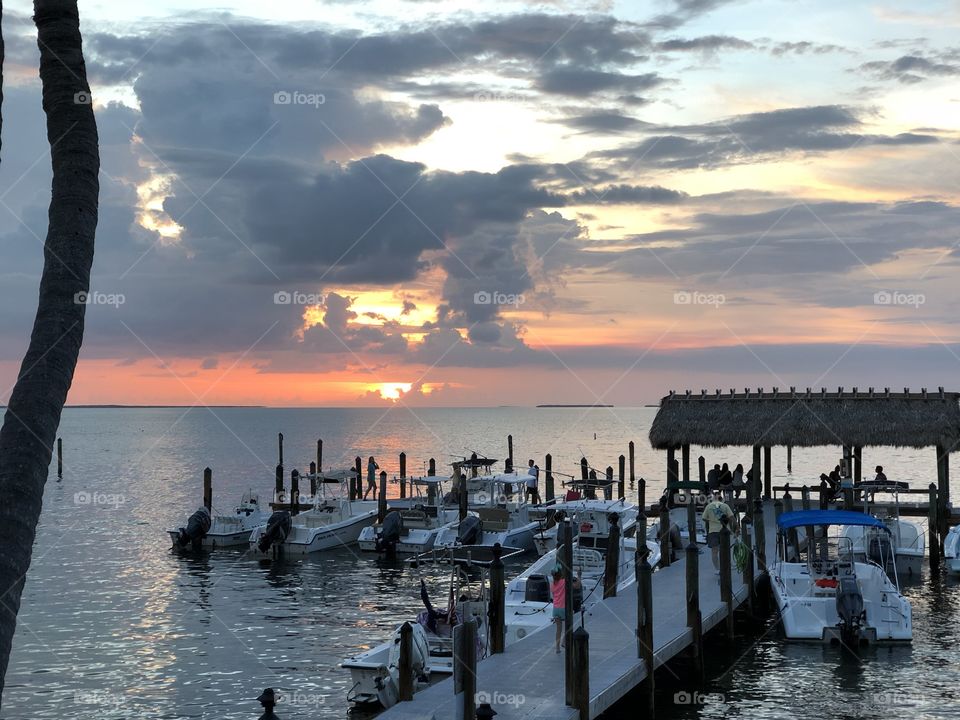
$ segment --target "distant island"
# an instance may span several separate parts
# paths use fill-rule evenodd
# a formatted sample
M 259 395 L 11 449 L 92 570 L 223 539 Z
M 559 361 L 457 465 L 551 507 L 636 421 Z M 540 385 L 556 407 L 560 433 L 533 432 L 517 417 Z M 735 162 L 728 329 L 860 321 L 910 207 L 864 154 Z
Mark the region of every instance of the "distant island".
M 601 408 L 612 408 L 615 406 L 611 404 L 598 404 L 540 404 L 535 407 L 540 408 L 594 408 L 592 407 Z

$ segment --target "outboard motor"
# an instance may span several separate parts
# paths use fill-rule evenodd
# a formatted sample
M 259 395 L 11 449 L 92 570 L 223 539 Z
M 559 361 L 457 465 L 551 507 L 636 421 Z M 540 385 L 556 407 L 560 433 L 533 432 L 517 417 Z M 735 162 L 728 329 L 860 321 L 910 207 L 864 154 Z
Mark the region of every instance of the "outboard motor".
M 849 647 L 856 647 L 859 643 L 862 623 L 865 619 L 863 596 L 854 577 L 844 577 L 839 580 L 836 592 L 836 607 L 840 620 L 841 641 Z
M 290 532 L 292 524 L 291 515 L 289 511 L 275 511 L 271 515 L 264 530 L 261 535 L 258 541 L 258 547 L 260 551 L 266 553 L 274 543 L 283 543 Z
M 552 601 L 549 582 L 545 576 L 541 575 L 530 575 L 526 580 L 524 596 L 524 600 L 529 601 L 548 603 Z
M 481 523 L 479 517 L 473 515 L 469 515 L 460 522 L 458 534 L 458 542 L 462 545 L 473 545 L 477 543 L 480 538 L 481 532 Z
M 394 510 L 388 513 L 384 519 L 380 532 L 376 539 L 375 547 L 377 552 L 385 551 L 390 555 L 395 554 L 403 529 L 403 518 L 399 511 Z
M 205 537 L 211 526 L 212 522 L 210 512 L 205 506 L 201 506 L 196 512 L 191 515 L 185 528 L 181 527 L 178 534 L 177 541 L 179 547 L 185 548 L 192 543 L 198 543 Z

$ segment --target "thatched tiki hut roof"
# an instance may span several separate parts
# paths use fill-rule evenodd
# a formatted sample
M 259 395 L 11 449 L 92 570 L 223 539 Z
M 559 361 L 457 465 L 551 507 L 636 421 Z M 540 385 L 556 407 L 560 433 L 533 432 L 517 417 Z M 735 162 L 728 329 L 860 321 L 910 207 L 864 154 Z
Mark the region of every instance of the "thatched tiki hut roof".
M 919 448 L 937 446 L 952 452 L 960 443 L 960 393 L 942 391 L 911 393 L 908 388 L 902 393 L 863 391 L 814 392 L 778 391 L 775 387 L 773 392 L 730 392 L 670 394 L 662 399 L 649 434 L 652 447 L 659 449 L 677 448 L 686 445 L 716 447 L 739 446 L 849 446 L 853 447 L 890 446 Z

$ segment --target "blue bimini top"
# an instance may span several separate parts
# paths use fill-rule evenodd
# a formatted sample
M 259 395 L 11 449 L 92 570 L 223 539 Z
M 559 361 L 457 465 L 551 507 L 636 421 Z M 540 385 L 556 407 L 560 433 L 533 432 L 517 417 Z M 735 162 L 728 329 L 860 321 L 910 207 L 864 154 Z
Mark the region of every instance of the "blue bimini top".
M 805 526 L 834 525 L 868 526 L 882 528 L 886 527 L 882 521 L 870 515 L 860 512 L 844 510 L 800 510 L 781 514 L 777 521 L 779 529 L 784 530 Z

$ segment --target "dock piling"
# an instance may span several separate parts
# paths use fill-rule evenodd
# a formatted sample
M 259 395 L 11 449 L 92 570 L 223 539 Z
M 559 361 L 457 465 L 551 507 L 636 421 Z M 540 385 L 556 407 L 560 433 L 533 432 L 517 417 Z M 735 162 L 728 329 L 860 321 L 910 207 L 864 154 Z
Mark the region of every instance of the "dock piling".
M 57 472 L 58 478 L 63 478 L 63 448 L 62 437 L 57 439 Z
M 310 488 L 311 502 L 315 501 L 317 493 L 317 487 L 318 467 L 314 461 L 311 461 L 310 466 Z
M 382 470 L 379 475 L 379 491 L 377 499 L 378 503 L 378 522 L 382 524 L 383 523 L 387 513 L 387 472 Z
M 788 474 L 792 474 L 792 445 L 787 445 L 786 450 L 786 470 Z
M 284 464 L 283 449 L 283 443 L 284 437 L 281 431 L 278 435 L 278 464 L 282 467 Z
M 429 461 L 427 475 L 431 477 L 436 476 L 436 462 L 434 458 L 430 458 Z
M 607 466 L 605 474 L 607 482 L 604 487 L 604 500 L 611 500 L 613 492 L 613 470 L 612 466 Z
M 659 525 L 659 535 L 661 554 L 660 567 L 668 567 L 671 563 L 671 550 L 670 533 L 671 525 L 669 511 L 665 506 L 660 510 Z
M 752 618 L 755 614 L 756 589 L 754 580 L 755 560 L 754 547 L 753 542 L 752 523 L 746 522 L 741 527 L 742 540 L 747 548 L 747 555 L 742 574 L 743 582 L 747 589 L 747 606 L 749 614 Z
M 630 487 L 633 488 L 635 483 L 635 446 L 634 441 L 629 441 L 628 445 L 629 477 Z
M 507 436 L 508 450 L 508 455 L 505 464 L 505 473 L 512 473 L 514 468 L 514 457 L 513 438 L 512 434 Z
M 797 528 L 791 528 L 788 532 L 788 543 L 794 550 L 796 557 L 799 558 L 800 554 L 799 538 Z M 783 497 L 783 512 L 789 513 L 794 511 L 793 499 L 792 496 L 788 490 Z
M 554 500 L 555 496 L 554 477 L 552 471 L 552 458 L 551 454 L 546 454 L 545 459 L 545 498 L 547 502 Z
M 698 476 L 701 487 L 701 491 L 705 492 L 707 490 L 706 471 L 705 457 L 702 455 L 698 457 Z
M 931 573 L 938 572 L 940 567 L 940 544 L 938 536 L 938 516 L 937 493 L 938 489 L 936 483 L 930 483 L 929 488 L 928 517 L 928 533 L 929 561 Z
M 354 495 L 357 500 L 363 500 L 363 469 L 362 460 L 358 455 L 355 459 L 355 470 L 354 485 L 355 483 Z
M 299 513 L 299 500 L 300 496 L 299 485 L 300 474 L 296 468 L 291 471 L 291 495 L 290 502 L 291 514 L 295 515 Z
M 686 547 L 686 583 L 685 587 L 686 593 L 687 626 L 691 629 L 693 639 L 690 650 L 690 657 L 697 682 L 702 684 L 704 677 L 703 648 L 702 635 L 702 618 L 700 608 L 699 579 L 699 549 L 695 542 L 691 541 Z
M 496 543 L 493 548 L 493 560 L 490 567 L 490 586 L 488 619 L 490 631 L 490 650 L 491 654 L 503 653 L 505 644 L 505 574 L 504 565 L 501 558 L 502 550 L 500 544 Z
M 399 498 L 406 498 L 406 463 L 407 457 L 405 452 L 401 452 L 399 455 L 399 470 L 400 474 L 399 481 L 400 486 L 399 489 Z
M 765 530 L 765 524 L 763 504 L 759 498 L 755 500 L 755 506 L 752 519 L 755 536 L 758 540 L 756 548 L 756 554 L 757 560 L 761 573 L 766 573 L 766 543 L 761 539 L 766 537 Z
M 399 675 L 398 679 L 399 701 L 412 701 L 414 692 L 414 675 L 412 665 L 413 630 L 409 622 L 404 622 L 400 629 Z
M 610 513 L 610 528 L 605 558 L 603 599 L 616 597 L 617 593 L 620 546 L 620 538 L 619 515 L 615 513 Z
M 203 505 L 208 511 L 212 513 L 212 469 L 208 467 L 203 470 Z
M 646 519 L 646 514 L 649 508 L 646 503 L 646 481 L 642 476 L 639 481 L 638 490 L 638 505 L 642 516 Z
M 572 634 L 574 671 L 573 676 L 574 686 L 573 691 L 574 701 L 573 705 L 579 712 L 579 720 L 590 720 L 589 662 L 589 634 L 585 628 L 581 626 Z
M 772 448 L 769 446 L 763 446 L 763 457 L 764 469 L 763 478 L 764 488 L 763 495 L 764 499 L 768 499 L 772 497 Z
M 465 719 L 473 718 L 475 714 L 476 684 L 476 652 L 477 630 L 476 622 L 472 617 L 454 627 L 454 693 L 460 697 L 461 717 Z
M 637 596 L 637 629 L 638 657 L 643 660 L 646 670 L 646 677 L 643 684 L 643 692 L 646 698 L 646 717 L 652 718 L 656 717 L 655 706 L 655 685 L 653 621 L 652 569 L 648 561 L 647 554 L 638 552 L 636 556 Z
M 719 543 L 720 578 L 720 591 L 721 601 L 726 605 L 727 613 L 725 620 L 726 636 L 731 641 L 734 637 L 734 629 L 732 581 L 731 533 L 725 522 L 720 532 Z
M 317 472 L 322 472 L 323 443 L 322 438 L 317 440 L 316 465 Z
M 625 456 L 621 454 L 618 459 L 618 499 L 625 498 L 625 466 L 626 460 Z
M 683 483 L 689 483 L 690 479 L 690 448 L 689 444 L 684 444 L 681 448 L 682 474 Z
M 752 449 L 752 458 L 751 481 L 753 488 L 753 497 L 760 497 L 762 485 L 761 476 L 761 447 L 755 444 Z
M 284 491 L 284 472 L 282 463 L 276 466 L 275 477 L 275 502 L 279 503 L 283 503 L 284 499 L 283 497 Z

